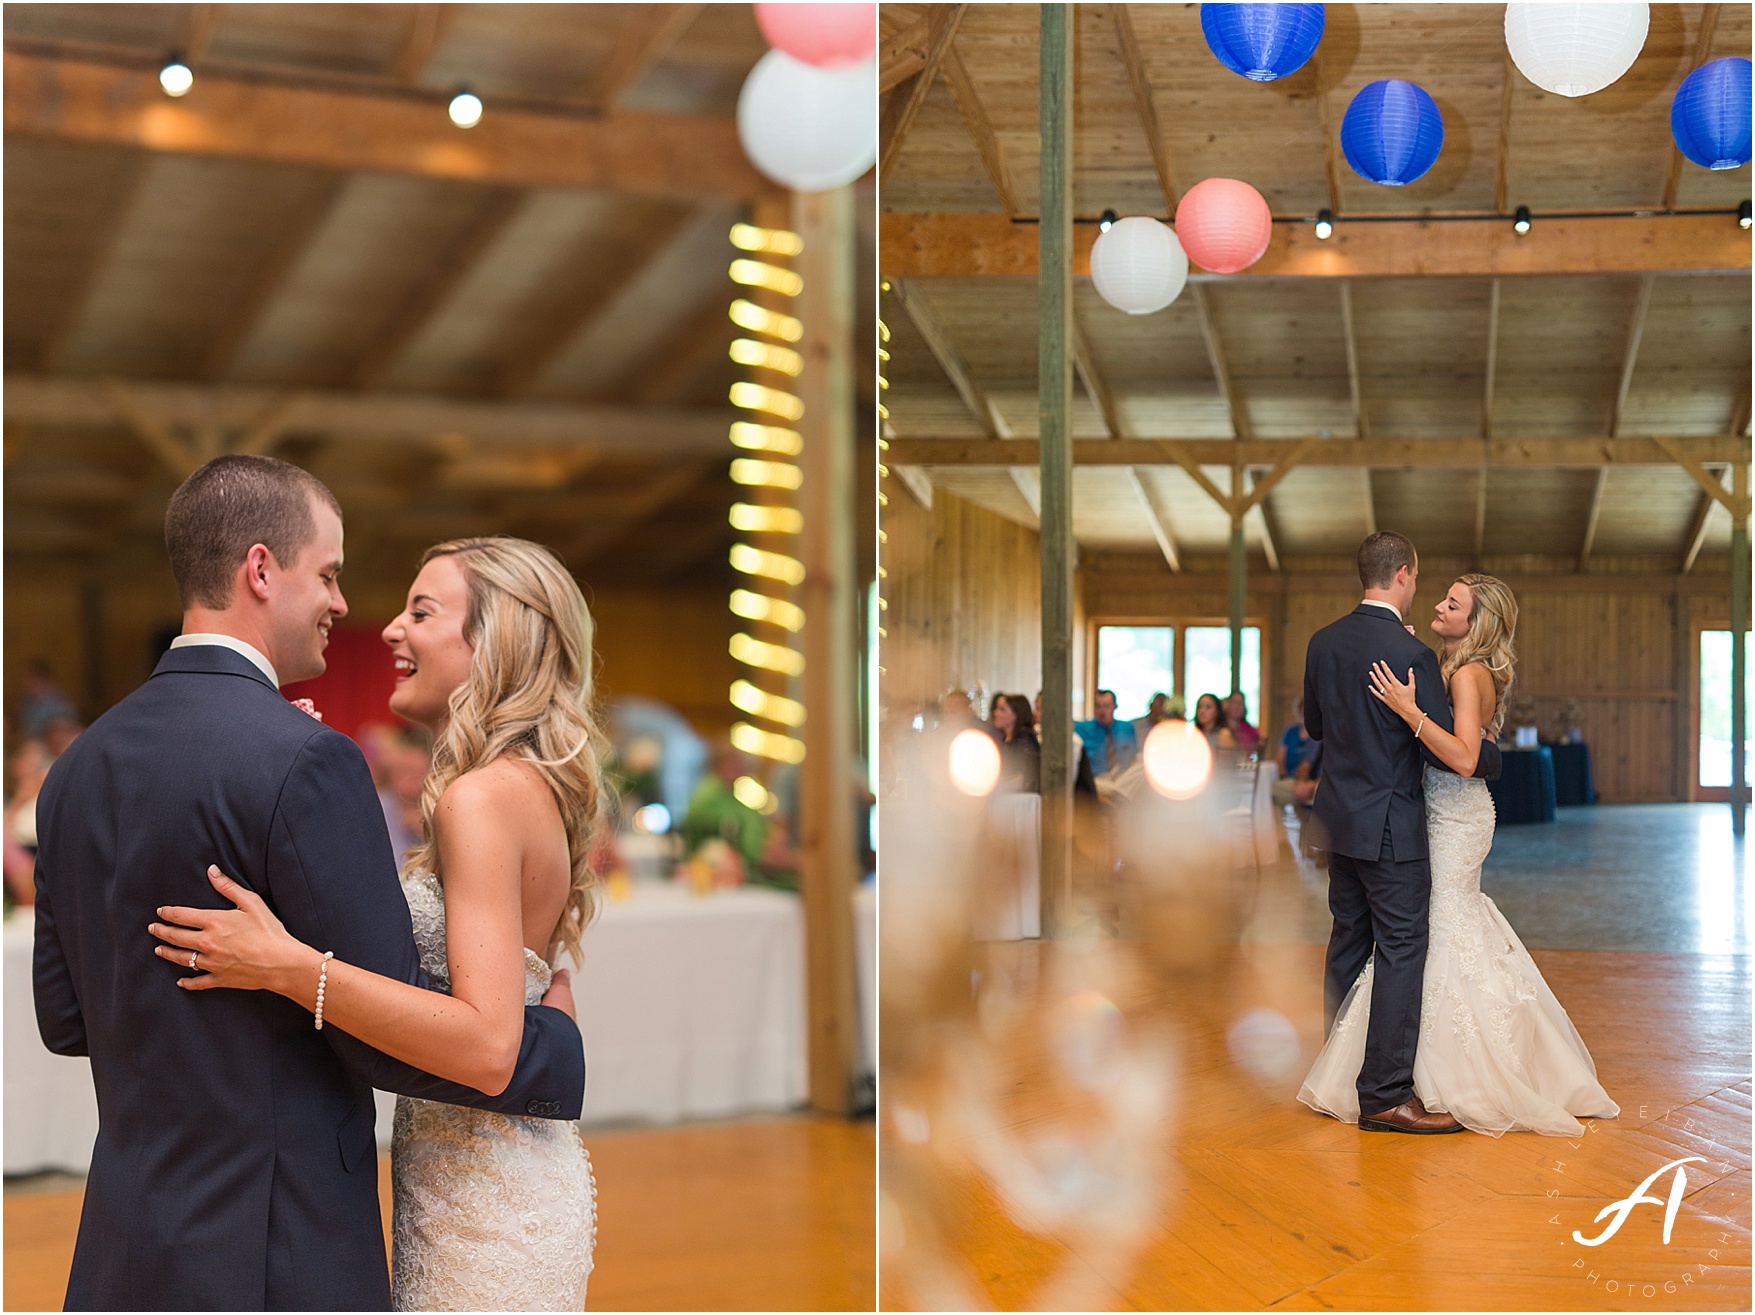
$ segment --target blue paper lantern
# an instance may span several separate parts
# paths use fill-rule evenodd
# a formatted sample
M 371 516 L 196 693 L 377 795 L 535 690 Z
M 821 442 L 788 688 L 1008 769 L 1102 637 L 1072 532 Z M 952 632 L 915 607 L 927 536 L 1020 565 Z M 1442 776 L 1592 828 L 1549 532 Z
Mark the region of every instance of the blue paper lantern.
M 1690 161 L 1713 170 L 1734 169 L 1751 160 L 1751 60 L 1731 56 L 1709 62 L 1692 72 L 1680 86 L 1672 104 L 1671 121 L 1675 144 Z
M 1293 74 L 1308 61 L 1323 35 L 1325 16 L 1324 5 L 1316 3 L 1204 3 L 1200 6 L 1202 30 L 1213 55 L 1230 70 L 1255 82 L 1269 82 Z
M 1367 85 L 1352 99 L 1341 126 L 1341 145 L 1349 165 L 1364 178 L 1384 186 L 1403 186 L 1423 176 L 1437 159 L 1443 146 L 1444 128 L 1441 114 L 1433 98 L 1418 85 L 1398 80 L 1381 80 Z

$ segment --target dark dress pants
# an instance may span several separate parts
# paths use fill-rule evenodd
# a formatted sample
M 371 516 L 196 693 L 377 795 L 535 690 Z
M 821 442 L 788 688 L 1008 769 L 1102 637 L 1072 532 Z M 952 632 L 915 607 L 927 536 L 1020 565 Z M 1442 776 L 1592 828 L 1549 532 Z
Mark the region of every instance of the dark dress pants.
M 1343 1001 L 1374 952 L 1376 958 L 1364 1062 L 1356 1083 L 1362 1115 L 1376 1115 L 1402 1104 L 1413 1095 L 1413 1067 L 1419 1035 L 1424 968 L 1427 955 L 1431 877 L 1429 858 L 1396 859 L 1387 826 L 1378 859 L 1369 861 L 1335 853 L 1329 856 L 1329 899 L 1333 922 L 1325 969 L 1325 1030 L 1331 1029 Z

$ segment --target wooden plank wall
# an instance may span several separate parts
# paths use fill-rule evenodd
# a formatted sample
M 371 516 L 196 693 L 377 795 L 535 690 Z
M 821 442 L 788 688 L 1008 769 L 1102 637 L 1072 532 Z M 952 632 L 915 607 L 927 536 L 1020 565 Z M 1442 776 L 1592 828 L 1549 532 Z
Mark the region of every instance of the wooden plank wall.
M 1519 599 L 1519 678 L 1514 692 L 1533 696 L 1544 737 L 1558 732 L 1561 707 L 1570 699 L 1579 702 L 1598 791 L 1605 802 L 1672 801 L 1691 797 L 1696 635 L 1701 627 L 1726 624 L 1728 579 L 1721 574 L 1610 573 L 1558 574 L 1500 569 Z M 1283 730 L 1292 698 L 1301 688 L 1304 653 L 1311 634 L 1357 604 L 1357 580 L 1333 563 L 1315 569 L 1252 573 L 1247 611 L 1250 622 L 1263 625 L 1264 703 L 1271 712 L 1267 729 Z M 1176 576 L 1138 555 L 1093 555 L 1082 572 L 1086 608 L 1092 619 L 1223 615 L 1226 580 L 1221 570 L 1190 569 Z M 1421 563 L 1423 587 L 1415 605 L 1423 630 L 1431 607 L 1466 563 L 1435 560 Z
M 886 636 L 881 646 L 882 696 L 889 718 L 908 717 L 952 688 L 1035 694 L 1040 682 L 1040 574 L 1038 540 L 1034 531 L 938 488 L 931 509 L 923 508 L 898 480 L 889 480 L 882 522 L 888 541 L 883 550 Z

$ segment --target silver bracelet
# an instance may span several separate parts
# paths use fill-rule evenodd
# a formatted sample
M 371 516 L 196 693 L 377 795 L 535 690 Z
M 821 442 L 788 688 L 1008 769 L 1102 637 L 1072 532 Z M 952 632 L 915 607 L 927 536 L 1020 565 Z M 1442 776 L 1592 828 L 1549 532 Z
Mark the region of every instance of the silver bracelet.
M 321 1030 L 323 1026 L 323 1018 L 327 973 L 330 961 L 334 958 L 332 951 L 325 951 L 321 965 L 315 1005 L 315 1030 Z

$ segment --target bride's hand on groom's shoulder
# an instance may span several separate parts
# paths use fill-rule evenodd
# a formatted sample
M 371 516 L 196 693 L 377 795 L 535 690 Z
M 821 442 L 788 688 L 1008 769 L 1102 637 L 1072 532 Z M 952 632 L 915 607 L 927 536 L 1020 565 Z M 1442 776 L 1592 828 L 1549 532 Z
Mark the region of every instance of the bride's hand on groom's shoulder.
M 1400 715 L 1405 717 L 1418 714 L 1415 670 L 1409 667 L 1406 685 L 1397 679 L 1392 669 L 1381 659 L 1372 665 L 1369 681 L 1372 694 Z
M 157 909 L 159 920 L 149 925 L 150 933 L 165 944 L 154 947 L 156 955 L 193 973 L 177 982 L 183 989 L 202 990 L 217 987 L 254 990 L 265 989 L 292 996 L 305 976 L 317 981 L 315 962 L 322 957 L 292 936 L 260 897 L 214 867 L 210 865 L 207 876 L 218 892 L 237 906 L 231 910 L 167 906 Z

